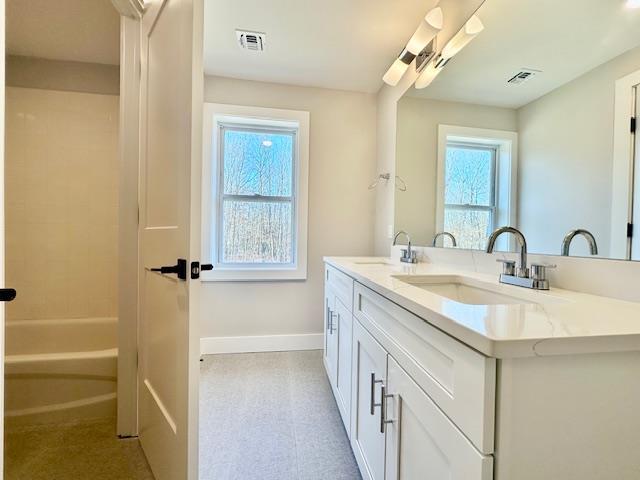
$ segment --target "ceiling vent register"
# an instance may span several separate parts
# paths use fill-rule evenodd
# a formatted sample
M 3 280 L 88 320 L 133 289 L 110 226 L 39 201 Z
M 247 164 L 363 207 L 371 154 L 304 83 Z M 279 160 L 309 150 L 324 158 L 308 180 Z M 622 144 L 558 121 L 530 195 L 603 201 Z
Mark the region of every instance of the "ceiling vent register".
M 522 70 L 510 78 L 507 83 L 516 85 L 524 83 L 532 78 L 541 72 L 537 70 L 529 69 L 522 69 Z
M 266 39 L 266 33 L 240 30 L 236 30 L 236 36 L 239 44 L 241 48 L 246 50 L 260 52 L 264 51 L 265 47 Z

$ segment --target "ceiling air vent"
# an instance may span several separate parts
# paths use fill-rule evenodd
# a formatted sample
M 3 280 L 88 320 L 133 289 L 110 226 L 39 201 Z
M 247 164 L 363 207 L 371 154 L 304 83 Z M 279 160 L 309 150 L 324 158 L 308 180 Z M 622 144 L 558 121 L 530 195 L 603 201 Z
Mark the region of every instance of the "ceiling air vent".
M 530 69 L 522 69 L 522 70 L 510 78 L 507 83 L 516 85 L 521 84 L 529 80 L 533 77 L 541 72 L 541 71 Z
M 247 50 L 260 52 L 264 51 L 265 47 L 266 39 L 266 34 L 259 32 L 236 30 L 236 36 L 240 47 Z

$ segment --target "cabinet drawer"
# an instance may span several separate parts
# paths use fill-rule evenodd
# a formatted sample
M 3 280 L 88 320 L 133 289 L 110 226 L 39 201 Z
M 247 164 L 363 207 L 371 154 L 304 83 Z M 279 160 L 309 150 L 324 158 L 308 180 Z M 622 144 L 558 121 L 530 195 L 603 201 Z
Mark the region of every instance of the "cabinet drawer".
M 352 312 L 353 308 L 353 290 L 354 282 L 352 278 L 335 268 L 328 265 L 326 265 L 325 272 L 325 279 L 326 285 L 332 289 L 337 298 L 348 308 L 349 312 Z
M 494 445 L 495 393 L 495 359 L 485 357 L 432 326 L 425 321 L 357 282 L 354 288 L 354 315 L 362 324 L 398 362 L 402 367 L 439 407 L 464 433 L 483 454 L 493 453 Z

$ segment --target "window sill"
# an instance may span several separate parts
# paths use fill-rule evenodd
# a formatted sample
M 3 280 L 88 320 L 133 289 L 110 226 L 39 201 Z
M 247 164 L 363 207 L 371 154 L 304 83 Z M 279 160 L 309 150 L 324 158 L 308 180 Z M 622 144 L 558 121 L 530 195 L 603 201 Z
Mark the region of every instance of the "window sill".
M 306 268 L 259 269 L 227 269 L 219 267 L 214 267 L 214 270 L 201 272 L 200 279 L 204 282 L 258 282 L 281 281 L 301 281 L 307 279 L 307 275 Z

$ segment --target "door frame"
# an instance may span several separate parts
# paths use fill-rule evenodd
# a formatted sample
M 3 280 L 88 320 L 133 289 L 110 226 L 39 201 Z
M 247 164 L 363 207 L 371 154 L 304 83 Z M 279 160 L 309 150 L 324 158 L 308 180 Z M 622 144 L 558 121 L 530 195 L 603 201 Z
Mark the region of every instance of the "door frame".
M 640 260 L 640 237 L 636 228 L 640 227 L 640 136 L 636 126 L 633 136 L 632 184 L 632 189 L 631 210 L 630 215 L 632 226 L 632 237 L 630 240 L 630 260 Z M 640 113 L 640 83 L 634 87 L 634 116 L 636 124 Z
M 2 58 L 0 62 L 0 127 L 2 134 L 0 138 L 0 233 L 0 285 L 5 286 L 5 234 L 4 179 L 5 147 L 4 141 L 5 135 L 5 21 L 5 1 L 0 1 L 0 47 Z M 0 410 L 3 414 L 0 417 L 0 449 L 0 479 L 3 479 L 4 463 L 4 378 L 5 324 L 5 303 L 0 301 L 0 353 L 2 361 L 0 363 Z
M 119 144 L 119 194 L 118 265 L 118 354 L 117 383 L 117 433 L 119 437 L 130 437 L 138 435 L 138 255 L 138 196 L 140 72 L 140 21 L 144 13 L 144 3 L 140 0 L 112 0 L 113 5 L 120 14 L 120 91 Z
M 635 103 L 634 90 L 640 83 L 640 69 L 617 80 L 615 84 L 614 131 L 614 141 L 611 201 L 611 233 L 610 252 L 602 252 L 606 257 L 630 259 L 631 242 L 627 235 L 626 224 L 632 222 L 634 169 L 634 136 L 631 132 L 630 125 L 630 120 L 635 114 Z

